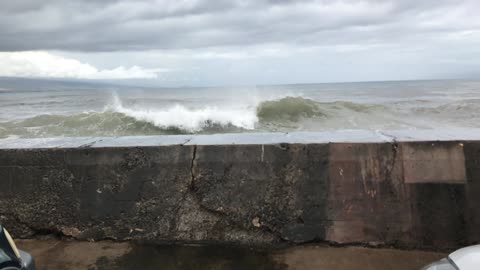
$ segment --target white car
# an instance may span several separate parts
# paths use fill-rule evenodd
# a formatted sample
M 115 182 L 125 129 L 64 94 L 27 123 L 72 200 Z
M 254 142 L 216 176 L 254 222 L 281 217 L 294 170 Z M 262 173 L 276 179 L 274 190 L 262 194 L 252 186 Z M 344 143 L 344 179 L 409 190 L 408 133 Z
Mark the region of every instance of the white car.
M 480 245 L 473 245 L 475 246 L 466 247 L 458 250 L 450 254 L 448 257 L 424 267 L 422 270 L 480 270 Z

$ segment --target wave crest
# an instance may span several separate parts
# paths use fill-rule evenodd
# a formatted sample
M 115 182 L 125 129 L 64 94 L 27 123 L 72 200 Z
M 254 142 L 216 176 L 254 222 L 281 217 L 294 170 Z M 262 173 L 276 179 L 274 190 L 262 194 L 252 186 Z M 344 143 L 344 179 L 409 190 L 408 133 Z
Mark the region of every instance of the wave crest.
M 367 113 L 384 110 L 384 106 L 372 104 L 362 104 L 342 101 L 326 102 L 319 102 L 307 98 L 297 97 L 287 97 L 277 100 L 265 101 L 259 104 L 257 108 L 257 115 L 261 121 L 265 122 L 274 121 L 288 121 L 295 122 L 302 119 L 319 118 L 333 118 L 342 116 L 343 114 L 356 113 Z
M 298 121 L 302 117 L 308 118 L 312 117 L 321 116 L 325 116 L 325 114 L 321 112 L 317 102 L 309 99 L 305 99 L 301 97 L 286 97 L 279 100 L 267 101 L 262 102 L 257 108 L 257 116 L 263 121 L 272 121 L 279 120 Z

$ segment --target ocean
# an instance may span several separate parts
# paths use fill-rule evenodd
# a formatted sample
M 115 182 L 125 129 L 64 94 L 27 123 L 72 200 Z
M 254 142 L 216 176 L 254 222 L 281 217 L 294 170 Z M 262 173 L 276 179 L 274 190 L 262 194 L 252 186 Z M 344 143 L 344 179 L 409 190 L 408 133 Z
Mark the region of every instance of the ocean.
M 464 128 L 480 127 L 480 81 L 454 80 L 373 82 L 229 87 L 196 88 L 190 87 L 168 88 L 130 86 L 88 82 L 72 82 L 4 78 L 0 80 L 0 138 L 34 138 L 90 136 L 112 136 L 211 133 L 317 131 L 354 129 L 373 130 L 398 130 Z

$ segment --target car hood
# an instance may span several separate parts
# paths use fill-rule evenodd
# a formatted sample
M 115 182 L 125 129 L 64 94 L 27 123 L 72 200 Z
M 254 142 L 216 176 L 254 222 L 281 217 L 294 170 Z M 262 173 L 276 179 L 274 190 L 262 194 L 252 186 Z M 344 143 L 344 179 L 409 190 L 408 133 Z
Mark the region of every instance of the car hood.
M 460 249 L 452 253 L 448 256 L 451 261 L 455 263 L 459 270 L 476 270 L 480 269 L 480 245 L 474 245 L 476 246 L 472 246 Z

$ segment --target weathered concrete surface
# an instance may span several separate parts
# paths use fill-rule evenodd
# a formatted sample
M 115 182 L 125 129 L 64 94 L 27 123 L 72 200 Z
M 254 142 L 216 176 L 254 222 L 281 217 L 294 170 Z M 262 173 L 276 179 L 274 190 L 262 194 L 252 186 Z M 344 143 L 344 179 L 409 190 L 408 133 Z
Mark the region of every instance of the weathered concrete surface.
M 51 140 L 46 144 L 17 140 L 13 150 L 5 139 L 0 145 L 0 220 L 16 237 L 29 238 L 42 234 L 55 233 L 80 239 L 100 240 L 104 239 L 194 243 L 227 243 L 257 245 L 269 245 L 318 242 L 373 245 L 429 249 L 451 249 L 480 241 L 480 142 L 453 140 L 450 132 L 446 141 L 437 141 L 433 134 L 411 135 L 417 138 L 425 136 L 425 141 L 402 140 L 387 132 L 361 132 L 359 138 L 354 139 L 355 132 L 344 132 L 337 135 L 316 133 L 275 134 L 270 138 L 265 134 L 242 135 L 235 144 L 235 135 L 195 136 L 167 136 L 163 142 L 162 137 L 122 138 L 127 146 L 122 146 L 112 138 L 91 138 Z M 215 137 L 222 143 L 214 145 Z M 469 138 L 475 137 L 470 131 Z
M 333 270 L 401 270 L 412 269 L 416 270 L 447 255 L 443 253 L 419 251 L 405 251 L 389 249 L 373 249 L 358 247 L 333 247 L 312 245 L 269 251 L 227 246 L 148 246 L 136 245 L 124 242 L 118 243 L 109 241 L 89 242 L 46 240 L 22 240 L 17 243 L 20 248 L 29 252 L 35 257 L 38 270 L 57 269 L 82 270 L 86 269 L 95 270 L 125 270 L 148 269 L 191 270 L 191 269 L 206 270 L 216 269 L 221 270 L 247 269 L 280 270 L 326 269 Z

